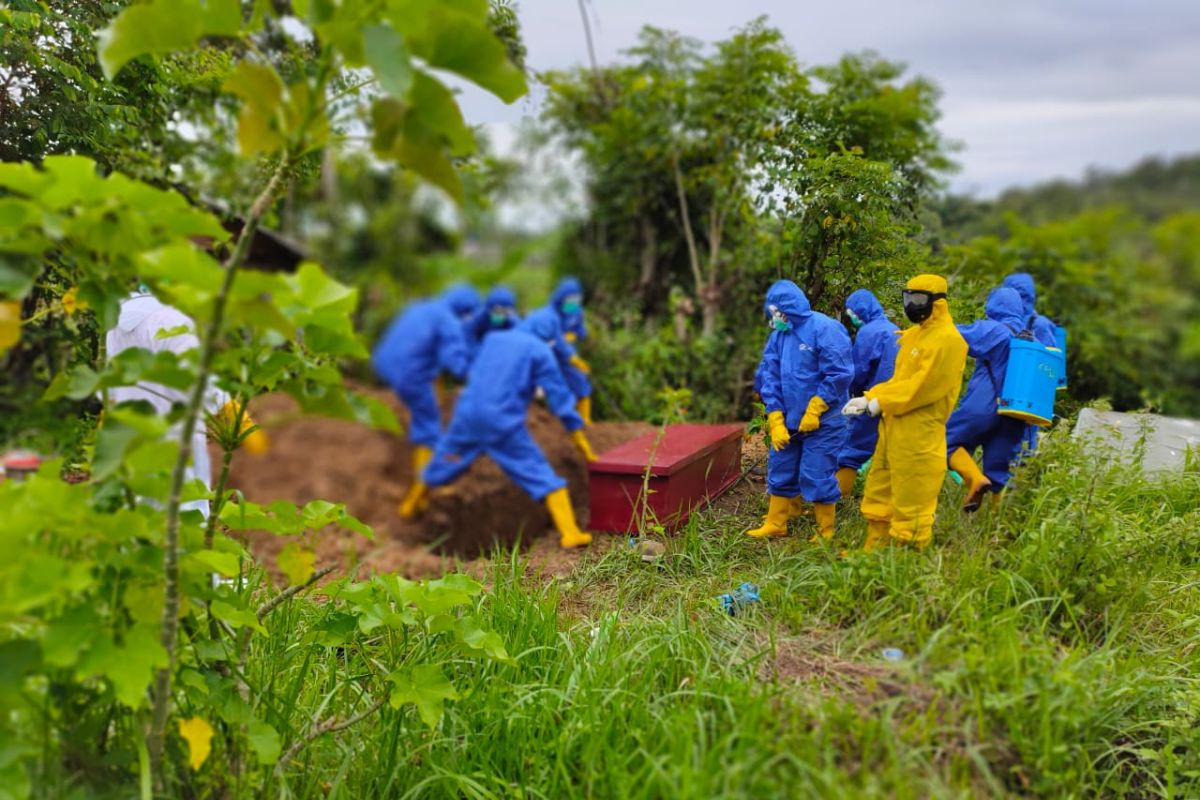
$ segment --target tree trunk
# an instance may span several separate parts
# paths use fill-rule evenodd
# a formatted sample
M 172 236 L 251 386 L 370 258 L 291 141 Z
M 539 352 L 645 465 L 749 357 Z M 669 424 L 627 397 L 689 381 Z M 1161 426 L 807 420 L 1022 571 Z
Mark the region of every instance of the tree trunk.
M 640 253 L 640 270 L 638 286 L 643 312 L 650 311 L 654 283 L 657 271 L 657 234 L 654 224 L 648 214 L 642 214 L 639 220 L 642 247 Z
M 677 158 L 673 158 L 672 163 L 680 212 L 696 294 L 704 310 L 704 323 L 702 331 L 703 335 L 709 335 L 715 331 L 716 316 L 714 309 L 710 318 L 710 309 L 705 298 L 706 292 L 706 284 L 701 269 L 695 236 L 691 225 L 689 207 Z

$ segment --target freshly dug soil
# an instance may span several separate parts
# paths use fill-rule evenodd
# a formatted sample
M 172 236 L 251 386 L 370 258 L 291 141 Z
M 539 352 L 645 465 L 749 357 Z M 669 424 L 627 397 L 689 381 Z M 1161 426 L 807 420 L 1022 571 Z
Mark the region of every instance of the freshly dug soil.
M 451 567 L 450 560 L 486 556 L 494 547 L 529 546 L 546 534 L 551 522 L 542 504 L 534 502 L 485 457 L 480 457 L 456 483 L 431 491 L 429 508 L 420 520 L 403 521 L 395 511 L 411 479 L 411 451 L 406 438 L 345 421 L 296 415 L 294 402 L 282 394 L 257 399 L 250 410 L 266 430 L 271 442 L 269 453 L 257 459 L 240 452 L 234 456 L 229 483 L 251 501 L 265 503 L 283 499 L 300 505 L 316 498 L 346 504 L 348 511 L 374 529 L 375 541 L 332 527 L 310 535 L 318 565 L 339 563 L 346 567 L 361 563 L 365 570 L 397 572 L 412 577 L 438 574 Z M 556 418 L 536 403 L 529 412 L 528 428 L 558 474 L 565 476 L 581 527 L 587 520 L 587 466 Z M 594 449 L 600 453 L 653 429 L 645 423 L 598 423 L 587 431 Z M 249 534 L 250 545 L 270 566 L 289 540 L 270 534 Z M 405 426 L 408 414 L 388 390 L 360 388 L 388 404 Z M 454 397 L 440 398 L 447 421 Z

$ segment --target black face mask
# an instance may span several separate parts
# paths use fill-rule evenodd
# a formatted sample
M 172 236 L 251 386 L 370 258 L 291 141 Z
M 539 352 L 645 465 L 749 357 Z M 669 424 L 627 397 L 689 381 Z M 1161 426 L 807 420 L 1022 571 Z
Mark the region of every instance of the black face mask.
M 919 290 L 903 290 L 903 305 L 906 316 L 912 322 L 918 324 L 929 318 L 932 313 L 935 301 L 946 298 L 946 293 L 935 293 Z

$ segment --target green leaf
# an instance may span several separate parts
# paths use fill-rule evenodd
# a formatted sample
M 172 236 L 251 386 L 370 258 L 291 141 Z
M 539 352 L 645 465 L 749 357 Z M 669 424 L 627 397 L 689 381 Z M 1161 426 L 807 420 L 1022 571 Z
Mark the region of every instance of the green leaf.
M 240 32 L 241 18 L 240 0 L 153 0 L 149 2 L 126 7 L 99 35 L 98 54 L 105 75 L 111 80 L 129 60 L 145 54 L 162 54 L 192 48 L 202 36 L 235 36 Z
M 185 555 L 185 562 L 190 562 L 192 567 L 204 572 L 214 572 L 226 577 L 236 577 L 240 571 L 239 559 L 235 554 L 213 550 L 203 550 Z
M 222 600 L 215 600 L 210 605 L 209 610 L 213 617 L 228 623 L 236 628 L 247 627 L 264 634 L 265 629 L 258 620 L 255 612 L 247 608 L 238 608 Z
M 278 554 L 276 562 L 278 567 L 287 578 L 290 585 L 301 585 L 315 573 L 315 552 L 302 546 L 296 542 L 291 542 Z
M 440 723 L 444 710 L 444 701 L 458 699 L 458 694 L 437 664 L 427 664 L 399 670 L 390 674 L 386 679 L 394 685 L 389 700 L 393 708 L 399 708 L 408 703 L 415 704 L 422 721 L 431 728 L 436 727 Z
M 405 136 L 419 140 L 443 139 L 449 146 L 450 154 L 454 156 L 470 155 L 477 148 L 474 136 L 464 119 L 457 101 L 452 92 L 438 80 L 425 72 L 416 72 L 409 102 L 411 107 L 405 121 Z
M 67 610 L 63 615 L 48 622 L 42 640 L 43 656 L 47 664 L 57 667 L 67 667 L 75 664 L 90 645 L 92 640 L 102 629 L 100 620 L 94 609 L 89 606 L 77 606 Z
M 513 662 L 507 651 L 502 639 L 497 632 L 485 629 L 479 625 L 477 618 L 473 616 L 465 616 L 459 621 L 456 633 L 457 639 L 471 655 L 484 655 L 495 660 L 503 662 Z
M 102 676 L 111 684 L 118 701 L 134 709 L 142 705 L 156 669 L 166 667 L 168 663 L 167 654 L 159 641 L 157 629 L 153 626 L 139 625 L 129 630 L 125 635 L 123 644 L 119 645 L 107 636 L 100 637 L 79 663 L 76 672 L 81 677 Z
M 278 732 L 270 725 L 263 721 L 255 719 L 248 725 L 248 739 L 258 762 L 263 765 L 271 765 L 277 762 L 281 753 L 281 744 Z
M 386 93 L 398 98 L 406 97 L 413 83 L 413 72 L 409 55 L 402 36 L 388 25 L 370 25 L 363 30 L 364 51 L 366 60 Z
M 42 399 L 46 401 L 52 401 L 66 396 L 76 400 L 83 399 L 95 393 L 100 381 L 100 376 L 87 365 L 78 365 L 68 372 L 58 373 L 47 388 Z
M 282 105 L 285 87 L 277 72 L 270 66 L 241 61 L 237 65 L 223 87 L 242 99 L 243 105 L 239 115 L 238 134 L 239 150 L 246 155 L 274 152 L 284 144 L 286 135 L 282 112 Z

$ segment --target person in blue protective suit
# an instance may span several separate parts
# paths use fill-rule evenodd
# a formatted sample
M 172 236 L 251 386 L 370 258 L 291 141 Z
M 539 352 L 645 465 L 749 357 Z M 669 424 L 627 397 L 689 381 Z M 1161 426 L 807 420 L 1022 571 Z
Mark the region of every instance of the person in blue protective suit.
M 1001 285 L 1016 291 L 1021 297 L 1023 309 L 1024 327 L 1032 332 L 1035 341 L 1047 347 L 1057 347 L 1056 326 L 1054 322 L 1036 311 L 1036 292 L 1034 279 L 1029 273 L 1016 272 L 1007 276 Z M 1023 447 L 1030 453 L 1037 449 L 1038 427 L 1031 424 L 1026 426 L 1023 439 Z
M 478 352 L 484 338 L 491 332 L 514 328 L 521 320 L 516 311 L 516 294 L 506 286 L 496 286 L 485 297 L 483 303 L 468 326 L 468 343 L 472 360 Z
M 766 293 L 765 311 L 773 328 L 760 365 L 761 393 L 767 414 L 772 449 L 768 456 L 768 481 L 769 507 L 763 525 L 746 533 L 755 538 L 785 536 L 796 496 L 813 504 L 813 512 L 820 536 L 828 540 L 834 534 L 836 501 L 841 497 L 836 477 L 837 457 L 845 443 L 846 425 L 840 410 L 849 397 L 849 386 L 854 374 L 851 342 L 842 323 L 812 310 L 803 292 L 793 281 L 784 280 L 775 282 Z
M 584 319 L 582 283 L 575 277 L 566 277 L 560 281 L 551 296 L 548 306 L 557 316 L 561 327 L 563 343 L 560 354 L 569 363 L 564 369 L 564 376 L 570 389 L 576 398 L 576 408 L 587 426 L 592 424 L 592 416 L 590 366 L 578 354 L 576 346 L 589 337 Z
M 956 326 L 968 345 L 968 355 L 975 359 L 975 366 L 964 395 L 947 423 L 947 450 L 949 467 L 962 476 L 968 487 L 964 511 L 978 510 L 986 491 L 999 492 L 1008 481 L 1011 465 L 1019 456 L 1026 424 L 1020 420 L 999 414 L 999 400 L 1005 377 L 1011 342 L 1016 335 L 1028 335 L 1022 299 L 1014 289 L 1001 287 L 990 292 L 985 308 L 986 318 L 967 325 Z M 976 465 L 972 453 L 982 446 L 983 470 Z
M 846 316 L 856 331 L 853 348 L 854 376 L 850 386 L 850 396 L 857 396 L 892 377 L 898 350 L 898 328 L 886 315 L 883 307 L 874 294 L 865 288 L 852 293 L 846 300 Z M 878 439 L 879 418 L 868 415 L 861 415 L 847 419 L 847 440 L 838 457 L 837 479 L 843 497 L 848 497 L 852 492 L 858 471 L 872 456 Z
M 400 516 L 410 517 L 419 511 L 424 495 L 420 478 L 421 472 L 430 459 L 441 432 L 441 415 L 435 391 L 435 381 L 443 371 L 460 380 L 465 378 L 470 361 L 465 327 L 473 319 L 480 305 L 478 293 L 467 285 L 456 285 L 438 298 L 418 302 L 405 309 L 387 328 L 372 354 L 372 365 L 377 375 L 393 389 L 410 412 L 409 439 L 412 446 L 413 480 L 399 507 Z
M 543 391 L 547 405 L 571 434 L 573 441 L 587 460 L 596 460 L 552 349 L 554 341 L 561 335 L 555 314 L 535 312 L 515 329 L 493 333 L 485 339 L 468 375 L 467 384 L 459 399 L 447 432 L 439 441 L 430 462 L 423 474 L 424 484 L 434 488 L 454 481 L 481 455 L 487 455 L 534 500 L 544 501 L 558 532 L 562 548 L 571 548 L 589 544 L 592 536 L 578 529 L 566 487 L 566 480 L 555 473 L 525 426 L 528 409 L 537 388 Z

